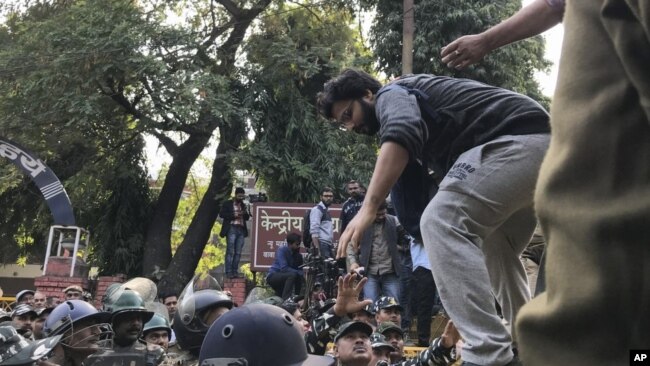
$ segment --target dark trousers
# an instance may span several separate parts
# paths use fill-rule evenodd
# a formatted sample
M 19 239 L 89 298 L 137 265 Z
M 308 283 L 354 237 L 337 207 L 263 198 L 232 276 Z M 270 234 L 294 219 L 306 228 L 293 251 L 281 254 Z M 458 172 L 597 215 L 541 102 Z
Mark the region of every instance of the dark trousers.
M 402 322 L 401 326 L 407 333 L 410 328 L 413 311 L 411 304 L 412 268 L 412 259 L 410 253 L 400 253 L 401 267 L 401 273 L 399 274 L 400 284 L 400 295 L 398 300 L 400 304 L 404 309 L 401 315 Z
M 297 273 L 293 272 L 277 272 L 270 274 L 267 278 L 267 283 L 272 287 L 276 294 L 281 297 L 285 300 L 295 294 L 299 294 L 302 288 L 303 276 Z
M 431 334 L 432 313 L 436 298 L 436 287 L 431 270 L 421 267 L 417 267 L 412 274 L 412 285 L 413 283 L 412 294 L 411 309 L 413 314 L 417 317 L 417 332 L 418 340 L 417 345 L 423 347 L 428 347 Z

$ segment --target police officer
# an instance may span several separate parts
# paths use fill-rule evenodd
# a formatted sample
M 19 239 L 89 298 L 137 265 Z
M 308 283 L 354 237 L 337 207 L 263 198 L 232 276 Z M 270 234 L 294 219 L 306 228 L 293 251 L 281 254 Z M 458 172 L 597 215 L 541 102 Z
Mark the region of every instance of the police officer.
M 87 357 L 105 347 L 104 340 L 110 340 L 110 313 L 100 312 L 88 303 L 81 300 L 68 300 L 55 307 L 47 318 L 43 327 L 43 331 L 46 337 L 62 336 L 60 342 L 54 349 L 50 362 L 61 365 L 80 366 Z
M 240 307 L 228 312 L 218 319 L 210 328 L 205 337 L 199 360 L 201 364 L 219 365 L 276 366 L 302 365 L 307 366 L 329 366 L 334 365 L 334 359 L 324 356 L 308 355 L 303 339 L 303 333 L 299 324 L 291 315 L 284 310 L 276 306 L 265 304 L 251 304 Z
M 136 291 L 121 287 L 104 305 L 107 310 L 111 312 L 111 322 L 114 334 L 113 340 L 114 344 L 113 349 L 95 354 L 88 358 L 87 365 L 112 365 L 117 359 L 122 360 L 122 364 L 128 364 L 133 363 L 138 366 L 154 366 L 160 364 L 165 358 L 164 351 L 161 347 L 154 345 L 145 345 L 138 342 L 143 330 L 144 324 L 150 320 L 154 314 L 146 309 L 144 301 Z
M 15 307 L 11 314 L 11 319 L 12 325 L 25 339 L 33 340 L 33 331 L 34 323 L 36 319 L 37 315 L 36 311 L 31 306 L 26 303 L 21 303 Z
M 370 337 L 372 333 L 372 329 L 366 322 L 353 321 L 342 325 L 334 338 L 334 354 L 339 366 L 368 366 L 372 356 Z
M 8 326 L 0 326 L 0 365 L 7 366 L 15 366 L 22 365 L 29 366 L 37 364 L 40 366 L 53 365 L 46 362 L 47 356 L 56 346 L 61 339 L 61 335 L 36 341 L 31 342 L 27 340 L 18 333 L 15 328 Z
M 394 347 L 390 344 L 386 340 L 385 336 L 379 333 L 372 333 L 370 337 L 371 346 L 372 352 L 370 362 L 367 364 L 370 366 L 390 366 L 390 354 L 395 351 Z
M 392 363 L 400 362 L 405 360 L 404 355 L 404 332 L 397 324 L 390 321 L 386 321 L 378 324 L 377 331 L 379 333 L 386 337 L 386 339 L 395 349 L 390 355 Z
M 433 340 L 427 349 L 423 350 L 415 357 L 406 360 L 403 356 L 404 345 L 402 329 L 392 322 L 387 322 L 381 323 L 378 327 L 378 331 L 384 338 L 395 349 L 387 355 L 392 361 L 391 365 L 396 366 L 445 366 L 450 365 L 456 361 L 455 345 L 461 337 L 451 321 L 449 321 L 446 326 L 441 336 Z M 376 366 L 371 363 L 369 365 Z
M 184 291 L 179 300 L 179 304 L 174 318 L 172 327 L 176 336 L 177 344 L 177 349 L 170 348 L 170 352 L 176 353 L 178 356 L 174 361 L 175 364 L 189 365 L 194 365 L 198 364 L 198 358 L 201 348 L 201 346 L 210 326 L 218 319 L 229 311 L 233 306 L 233 300 L 224 292 L 212 289 L 204 289 L 197 291 Z M 193 285 L 192 283 L 188 288 L 191 290 Z
M 370 325 L 374 330 L 376 326 L 374 322 L 375 316 L 374 308 L 373 304 L 369 304 L 361 310 L 354 313 L 348 314 L 348 317 L 353 321 L 361 321 L 366 323 Z
M 381 296 L 375 303 L 374 307 L 376 324 L 378 325 L 383 322 L 389 321 L 397 324 L 401 324 L 401 315 L 403 308 L 399 303 L 394 297 L 386 296 Z
M 36 310 L 37 316 L 36 320 L 34 321 L 33 334 L 36 340 L 44 338 L 43 328 L 46 320 L 54 308 L 52 307 L 41 308 Z
M 168 320 L 163 316 L 158 314 L 154 314 L 152 318 L 144 325 L 143 332 L 143 341 L 148 344 L 154 344 L 159 346 L 163 348 L 166 352 L 169 346 L 169 342 L 171 337 L 171 328 Z

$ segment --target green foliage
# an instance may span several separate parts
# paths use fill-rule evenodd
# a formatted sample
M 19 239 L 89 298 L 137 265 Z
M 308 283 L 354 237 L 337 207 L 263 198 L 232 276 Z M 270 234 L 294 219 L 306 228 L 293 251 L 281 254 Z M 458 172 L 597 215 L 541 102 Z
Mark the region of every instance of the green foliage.
M 534 76 L 535 71 L 540 70 L 548 71 L 550 64 L 544 57 L 544 40 L 538 36 L 503 47 L 491 53 L 480 63 L 460 71 L 449 68 L 440 61 L 441 48 L 461 36 L 479 33 L 509 17 L 521 8 L 521 0 L 506 0 L 502 1 L 476 0 L 447 1 L 441 0 L 422 0 L 415 2 L 415 26 L 413 67 L 414 73 L 427 73 L 474 79 L 489 84 L 506 88 L 527 95 L 548 107 L 549 99 L 542 95 Z M 402 13 L 402 1 L 384 0 L 373 1 L 365 0 L 363 6 L 370 8 L 376 5 L 376 17 L 371 29 L 371 42 L 378 59 L 378 69 L 391 77 L 401 75 Z
M 209 104 L 213 115 L 224 117 L 236 110 L 230 97 L 228 80 L 196 60 L 197 34 L 191 27 L 178 27 L 164 21 L 172 2 L 147 3 L 145 8 L 130 0 L 30 2 L 26 10 L 1 8 L 7 20 L 0 29 L 0 133 L 29 147 L 59 176 L 70 195 L 78 222 L 91 230 L 96 248 L 91 257 L 106 272 L 136 273 L 143 250 L 144 232 L 151 206 L 142 156 L 142 132 L 147 132 L 171 142 L 161 131 L 171 131 L 183 138 L 192 133 L 210 135 L 217 124 L 208 125 L 198 117 Z M 0 237 L 12 243 L 13 250 L 4 253 L 3 261 L 14 261 L 22 251 L 11 238 L 17 227 L 28 227 L 38 244 L 52 220 L 38 192 L 10 166 L 0 165 L 2 175 L 10 178 L 0 181 L 0 200 L 8 203 L 1 207 L 3 219 Z M 44 255 L 43 250 L 34 249 L 30 261 L 39 261 Z M 222 11 L 207 15 L 223 18 Z M 206 16 L 205 12 L 196 12 L 197 16 Z
M 141 170 L 143 144 L 141 143 L 132 145 L 110 159 L 114 164 L 110 170 L 110 174 L 104 176 L 103 187 L 99 192 L 104 200 L 100 201 L 92 213 L 83 219 L 91 218 L 93 222 L 80 221 L 83 227 L 95 228 L 91 237 L 96 244 L 90 256 L 92 263 L 99 266 L 100 274 L 107 275 L 118 273 L 123 273 L 131 277 L 139 275 L 141 271 L 141 259 L 144 253 L 145 232 L 151 212 L 151 206 L 147 175 Z
M 353 20 L 349 9 L 325 5 L 313 6 L 307 9 L 292 5 L 285 5 L 266 16 L 260 26 L 260 32 L 252 36 L 247 45 L 248 66 L 246 73 L 248 84 L 250 109 L 256 112 L 250 116 L 255 138 L 238 157 L 238 161 L 242 166 L 255 172 L 267 189 L 271 200 L 291 202 L 312 202 L 318 199 L 320 188 L 330 186 L 341 191 L 345 182 L 352 178 L 368 182 L 374 163 L 377 143 L 371 138 L 345 133 L 335 129 L 317 116 L 314 104 L 316 93 L 320 91 L 325 81 L 337 74 L 344 65 L 369 68 L 371 57 L 355 37 L 357 31 L 350 26 Z

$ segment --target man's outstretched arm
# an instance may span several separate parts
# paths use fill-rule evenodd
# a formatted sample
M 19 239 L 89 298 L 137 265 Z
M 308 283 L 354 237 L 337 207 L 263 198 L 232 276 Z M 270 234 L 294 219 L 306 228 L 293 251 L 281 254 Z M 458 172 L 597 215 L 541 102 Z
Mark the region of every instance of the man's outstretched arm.
M 460 37 L 443 48 L 441 52 L 442 60 L 450 68 L 462 69 L 481 60 L 486 54 L 502 46 L 537 35 L 551 28 L 561 22 L 564 6 L 550 4 L 563 3 L 562 1 L 542 0 L 537 0 L 520 10 L 511 17 L 479 34 Z

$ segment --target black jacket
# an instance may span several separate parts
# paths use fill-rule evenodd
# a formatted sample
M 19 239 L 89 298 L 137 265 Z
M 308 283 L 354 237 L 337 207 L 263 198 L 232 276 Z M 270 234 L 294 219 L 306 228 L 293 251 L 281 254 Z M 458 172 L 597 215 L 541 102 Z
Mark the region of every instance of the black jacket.
M 220 211 L 219 216 L 223 219 L 222 228 L 219 235 L 222 237 L 226 236 L 232 225 L 232 221 L 235 219 L 234 214 L 234 208 L 235 200 L 229 200 L 224 202 L 222 206 Z M 240 205 L 241 211 L 243 214 L 243 220 L 244 236 L 247 237 L 248 235 L 248 231 L 246 222 L 250 219 L 251 216 L 247 209 L 246 205 L 242 202 Z
M 386 215 L 386 219 L 383 230 L 388 244 L 388 249 L 392 260 L 394 272 L 399 275 L 401 272 L 401 262 L 399 254 L 399 248 L 409 248 L 409 239 L 406 232 L 395 216 L 390 215 Z M 359 262 L 367 271 L 370 260 L 372 244 L 372 237 L 373 231 L 371 225 L 364 233 L 361 239 L 360 246 Z

